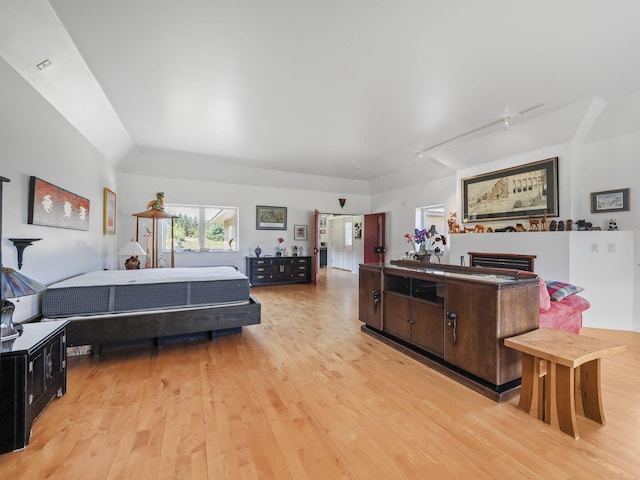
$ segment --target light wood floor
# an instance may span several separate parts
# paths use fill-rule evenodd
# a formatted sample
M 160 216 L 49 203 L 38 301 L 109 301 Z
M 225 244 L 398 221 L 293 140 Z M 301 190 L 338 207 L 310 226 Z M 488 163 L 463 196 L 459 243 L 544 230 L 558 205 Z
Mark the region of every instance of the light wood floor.
M 67 395 L 52 402 L 34 424 L 30 445 L 23 451 L 0 455 L 0 479 L 227 479 L 491 479 L 540 478 L 545 479 L 640 478 L 640 334 L 585 329 L 584 334 L 620 341 L 630 345 L 626 353 L 604 358 L 602 387 L 607 425 L 603 426 L 579 417 L 579 441 L 517 410 L 517 399 L 500 405 L 454 382 L 361 333 L 357 313 L 357 275 L 334 270 L 326 273 L 322 286 L 257 287 L 253 293 L 262 303 L 262 325 L 246 327 L 241 335 L 169 345 L 157 352 L 147 348 L 109 352 L 99 359 L 88 356 L 69 358 Z

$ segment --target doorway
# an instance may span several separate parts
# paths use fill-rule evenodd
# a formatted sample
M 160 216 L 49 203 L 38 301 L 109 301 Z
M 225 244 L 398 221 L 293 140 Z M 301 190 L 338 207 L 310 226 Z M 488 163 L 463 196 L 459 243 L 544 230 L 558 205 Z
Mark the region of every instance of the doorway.
M 358 215 L 319 213 L 319 220 L 318 239 L 320 262 L 320 268 L 334 268 L 349 271 L 357 275 L 360 263 L 363 263 L 363 248 L 362 237 L 363 215 Z

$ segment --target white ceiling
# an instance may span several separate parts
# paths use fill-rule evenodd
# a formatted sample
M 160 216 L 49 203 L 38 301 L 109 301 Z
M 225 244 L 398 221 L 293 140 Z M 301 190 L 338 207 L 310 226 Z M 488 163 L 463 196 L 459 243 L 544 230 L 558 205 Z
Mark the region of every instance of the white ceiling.
M 196 155 L 214 164 L 244 166 L 369 181 L 421 162 L 448 171 L 570 141 L 592 141 L 640 129 L 640 3 L 635 0 L 541 0 L 534 2 L 510 0 L 456 0 L 447 2 L 428 0 L 49 0 L 0 0 L 0 54 L 112 161 L 136 161 L 130 150 L 164 152 L 168 155 Z M 415 152 L 542 102 L 544 106 L 514 119 L 508 132 L 499 124 L 427 152 L 426 158 L 418 159 Z M 53 66 L 41 71 L 35 65 L 48 58 Z

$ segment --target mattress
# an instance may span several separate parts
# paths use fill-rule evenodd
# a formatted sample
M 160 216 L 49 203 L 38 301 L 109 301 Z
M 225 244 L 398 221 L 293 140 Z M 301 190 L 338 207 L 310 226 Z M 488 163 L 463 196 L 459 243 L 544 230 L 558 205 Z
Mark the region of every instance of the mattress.
M 43 294 L 42 303 L 43 317 L 49 319 L 134 312 L 190 308 L 208 306 L 221 306 L 247 303 L 250 298 L 250 288 L 248 278 L 233 267 L 209 267 L 127 270 L 110 270 L 90 272 L 50 285 Z

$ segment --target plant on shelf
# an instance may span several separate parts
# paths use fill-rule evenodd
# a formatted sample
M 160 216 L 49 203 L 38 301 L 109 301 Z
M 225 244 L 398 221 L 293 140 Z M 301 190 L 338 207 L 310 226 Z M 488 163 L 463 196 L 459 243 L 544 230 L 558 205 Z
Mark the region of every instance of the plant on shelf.
M 435 255 L 438 259 L 443 252 L 446 244 L 446 238 L 444 234 L 439 234 L 436 229 L 435 225 L 431 225 L 430 230 L 422 229 L 415 229 L 414 234 L 406 233 L 404 236 L 411 245 L 413 249 L 413 252 L 404 252 L 407 256 L 422 260 L 422 259 L 431 255 Z
M 284 238 L 280 237 L 278 238 L 277 239 L 278 245 L 275 246 L 276 256 L 282 256 L 282 252 L 284 248 L 282 246 L 283 242 L 285 241 Z

